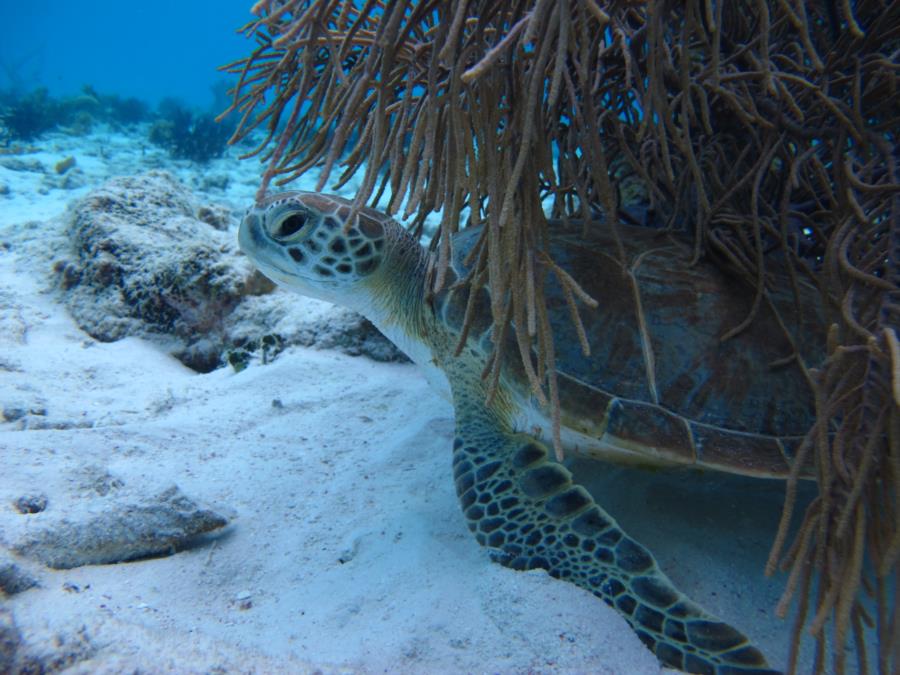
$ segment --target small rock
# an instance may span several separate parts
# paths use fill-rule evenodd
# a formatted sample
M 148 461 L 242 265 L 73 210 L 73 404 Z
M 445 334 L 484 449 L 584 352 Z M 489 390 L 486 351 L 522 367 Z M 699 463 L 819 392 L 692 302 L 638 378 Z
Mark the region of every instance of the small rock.
M 211 189 L 217 189 L 224 190 L 228 187 L 230 180 L 229 174 L 219 174 L 217 175 L 204 176 L 201 183 L 201 187 L 203 191 L 207 191 Z
M 80 471 L 82 478 L 80 485 L 81 489 L 101 496 L 105 496 L 125 485 L 124 481 L 120 478 L 113 475 L 103 467 L 93 465 L 84 466 Z
M 38 585 L 38 581 L 23 570 L 15 563 L 10 560 L 0 558 L 0 593 L 11 595 L 17 594 L 25 591 Z M 0 672 L 3 672 L 1 667 Z
M 209 372 L 215 369 L 220 363 L 222 346 L 216 339 L 208 336 L 201 336 L 193 341 L 184 348 L 173 351 L 173 355 L 186 366 L 198 372 Z
M 40 161 L 36 159 L 26 159 L 18 157 L 8 157 L 0 160 L 0 165 L 10 170 L 23 172 L 46 173 L 46 169 Z
M 350 538 L 340 553 L 337 561 L 341 564 L 346 564 L 352 561 L 357 555 L 359 551 L 362 538 L 361 534 L 356 533 L 350 535 Z
M 2 421 L 7 422 L 12 422 L 20 419 L 28 414 L 28 409 L 14 405 L 6 405 L 0 411 L 0 416 L 2 416 Z
M 86 175 L 79 168 L 66 173 L 58 182 L 57 186 L 62 189 L 69 190 L 77 189 L 87 185 L 88 181 Z
M 59 285 L 61 290 L 65 291 L 77 286 L 81 279 L 81 271 L 73 264 L 66 260 L 57 260 L 53 266 L 53 271 L 58 275 Z
M 76 160 L 74 156 L 69 156 L 56 163 L 54 169 L 56 173 L 61 175 L 65 173 L 70 169 L 76 165 Z
M 22 514 L 34 514 L 42 512 L 46 509 L 48 502 L 48 498 L 41 493 L 36 495 L 29 495 L 21 496 L 15 500 L 13 504 L 17 511 Z
M 327 314 L 306 319 L 296 313 L 296 303 L 291 295 L 276 293 L 269 295 L 247 297 L 236 309 L 226 322 L 226 328 L 247 353 L 240 356 L 241 363 L 237 364 L 230 360 L 237 371 L 247 366 L 252 354 L 258 354 L 263 363 L 274 359 L 281 350 L 292 345 L 310 346 L 320 349 L 334 349 L 353 356 L 363 355 L 377 361 L 390 362 L 408 362 L 406 355 L 384 336 L 364 317 L 352 311 L 338 307 L 329 308 Z
M 217 205 L 203 205 L 198 208 L 196 214 L 197 219 L 210 225 L 216 229 L 222 231 L 227 231 L 232 221 L 232 216 L 231 212 L 226 206 Z
M 252 600 L 252 592 L 248 590 L 239 591 L 235 596 L 235 600 L 239 610 L 246 610 L 251 609 L 253 605 Z
M 196 536 L 219 529 L 229 524 L 226 518 L 210 510 L 202 508 L 182 493 L 176 485 L 151 500 L 141 503 L 110 503 L 106 510 L 79 521 L 61 520 L 31 535 L 13 547 L 15 552 L 38 560 L 51 568 L 66 569 L 91 564 L 108 564 L 155 556 L 170 555 L 183 548 Z
M 8 185 L 4 183 L 0 183 L 0 195 L 7 195 L 11 194 L 11 191 Z
M 12 360 L 4 358 L 0 355 L 0 371 L 13 372 L 24 372 L 24 370 L 20 363 Z M 0 419 L 0 421 L 7 421 L 4 419 Z M 2 411 L 0 411 L 0 416 L 2 416 Z

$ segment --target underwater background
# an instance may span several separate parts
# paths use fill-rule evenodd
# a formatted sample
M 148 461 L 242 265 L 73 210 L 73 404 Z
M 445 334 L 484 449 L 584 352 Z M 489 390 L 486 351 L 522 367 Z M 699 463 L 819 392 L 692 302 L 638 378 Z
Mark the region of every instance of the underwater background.
M 216 68 L 245 54 L 252 42 L 234 32 L 252 18 L 248 0 L 159 0 L 151 3 L 92 0 L 73 2 L 62 0 L 36 0 L 26 3 L 4 2 L 0 24 L 0 89 L 21 94 L 43 86 L 52 97 L 77 96 L 86 84 L 99 93 L 138 98 L 155 107 L 162 99 L 174 97 L 189 107 L 207 109 L 214 103 L 211 88 L 226 77 Z
M 0 571 L 5 569 L 4 547 L 41 531 L 55 532 L 59 517 L 81 519 L 171 501 L 173 484 L 228 525 L 224 536 L 167 558 L 59 570 L 24 564 L 27 588 L 10 599 L 20 633 L 19 661 L 80 663 L 86 672 L 122 672 L 145 666 L 156 672 L 376 672 L 590 672 L 658 675 L 663 670 L 626 625 L 594 597 L 537 573 L 518 574 L 495 565 L 472 542 L 459 513 L 448 466 L 454 412 L 361 317 L 278 291 L 259 278 L 234 246 L 237 224 L 258 188 L 263 168 L 256 159 L 238 160 L 260 140 L 258 132 L 234 147 L 225 145 L 237 121 L 212 119 L 227 107 L 230 77 L 217 68 L 249 54 L 255 43 L 236 31 L 250 20 L 253 0 L 127 2 L 40 0 L 5 4 L 0 22 Z M 614 468 L 588 480 L 631 531 L 650 544 L 675 581 L 720 616 L 739 624 L 782 665 L 790 625 L 772 615 L 785 578 L 761 576 L 782 501 L 782 486 L 730 477 L 669 475 Z M 317 169 L 288 187 L 315 190 Z M 360 171 L 340 192 L 353 198 L 363 177 Z M 112 278 L 132 297 L 120 303 Z M 0 592 L 0 639 L 7 612 Z

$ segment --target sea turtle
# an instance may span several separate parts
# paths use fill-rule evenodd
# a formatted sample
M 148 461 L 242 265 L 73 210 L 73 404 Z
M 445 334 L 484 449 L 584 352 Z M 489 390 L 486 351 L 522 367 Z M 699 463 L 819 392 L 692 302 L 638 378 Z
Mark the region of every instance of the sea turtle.
M 456 489 L 470 530 L 498 561 L 516 569 L 540 568 L 589 590 L 617 609 L 663 663 L 692 673 L 771 673 L 762 654 L 737 630 L 710 615 L 676 589 L 644 546 L 634 541 L 554 457 L 545 439 L 551 423 L 531 392 L 515 346 L 507 350 L 497 393 L 488 404 L 482 374 L 491 348 L 490 300 L 485 289 L 474 300 L 473 324 L 461 355 L 454 356 L 467 306 L 468 287 L 453 283 L 466 277 L 466 258 L 480 232 L 472 227 L 454 235 L 446 290 L 428 293 L 433 256 L 388 216 L 368 207 L 360 209 L 351 223 L 352 201 L 311 191 L 272 194 L 249 209 L 240 225 L 239 245 L 265 275 L 292 290 L 349 307 L 365 315 L 427 372 L 428 379 L 453 400 L 456 420 L 452 462 Z M 551 254 L 600 304 L 582 312 L 592 354 L 584 357 L 570 321 L 563 290 L 550 278 L 546 283 L 547 304 L 556 333 L 558 375 L 564 444 L 584 455 L 657 465 L 692 465 L 754 476 L 785 477 L 798 442 L 811 424 L 812 395 L 795 362 L 779 363 L 798 343 L 767 303 L 746 331 L 723 343 L 721 336 L 748 316 L 754 293 L 709 263 L 687 264 L 692 251 L 673 236 L 650 228 L 617 226 L 623 251 L 605 225 L 570 232 L 559 222 L 553 227 Z M 793 315 L 794 305 L 787 301 L 778 316 Z M 801 324 L 800 336 L 814 334 Z

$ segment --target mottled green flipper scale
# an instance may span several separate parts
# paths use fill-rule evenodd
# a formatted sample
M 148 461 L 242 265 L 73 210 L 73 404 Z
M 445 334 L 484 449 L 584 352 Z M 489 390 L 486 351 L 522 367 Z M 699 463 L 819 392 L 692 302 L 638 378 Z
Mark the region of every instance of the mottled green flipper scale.
M 736 629 L 715 619 L 680 593 L 660 570 L 651 554 L 623 531 L 611 517 L 597 505 L 585 489 L 573 483 L 570 471 L 550 458 L 546 447 L 527 434 L 506 434 L 484 407 L 474 409 L 456 397 L 457 422 L 453 458 L 454 481 L 467 522 L 480 544 L 492 549 L 496 561 L 518 570 L 545 568 L 552 576 L 572 582 L 594 593 L 622 614 L 644 642 L 664 664 L 692 673 L 729 674 L 771 673 L 762 654 Z

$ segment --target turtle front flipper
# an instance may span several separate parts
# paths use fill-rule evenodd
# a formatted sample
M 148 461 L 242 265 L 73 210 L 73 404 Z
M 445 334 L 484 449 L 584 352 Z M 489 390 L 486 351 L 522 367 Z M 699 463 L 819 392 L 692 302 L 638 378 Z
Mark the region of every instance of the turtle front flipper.
M 620 611 L 641 639 L 665 665 L 693 673 L 732 674 L 771 673 L 762 654 L 737 630 L 711 616 L 677 590 L 659 568 L 651 554 L 618 526 L 584 488 L 573 483 L 571 474 L 563 465 L 551 460 L 547 448 L 529 435 L 507 433 L 478 414 L 469 419 L 458 403 L 453 462 L 455 484 L 469 527 L 481 544 L 493 550 L 495 560 L 518 570 L 543 568 L 556 578 L 567 580 L 590 591 Z

